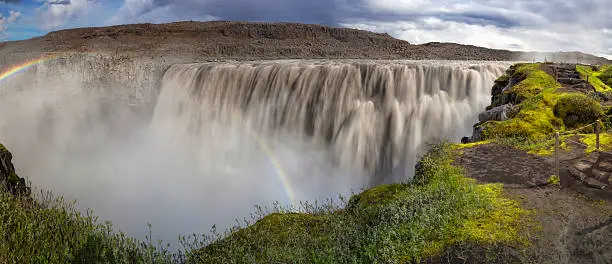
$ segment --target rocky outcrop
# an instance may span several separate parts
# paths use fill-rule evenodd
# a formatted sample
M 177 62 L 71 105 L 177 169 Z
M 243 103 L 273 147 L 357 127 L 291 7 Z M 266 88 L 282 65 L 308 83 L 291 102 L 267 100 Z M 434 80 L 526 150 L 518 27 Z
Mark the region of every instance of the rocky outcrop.
M 0 186 L 6 191 L 13 195 L 18 196 L 29 196 L 31 192 L 30 188 L 26 184 L 25 179 L 19 177 L 16 173 L 14 167 L 12 163 L 12 154 L 0 143 Z
M 603 189 L 607 187 L 612 180 L 612 155 L 602 152 L 594 152 L 587 157 L 576 162 L 568 168 L 569 173 L 580 182 L 590 187 L 598 189 Z
M 513 105 L 514 104 L 508 103 L 510 104 L 505 104 L 500 106 L 494 107 L 484 112 L 480 113 L 478 117 L 480 122 L 485 122 L 490 120 L 499 121 L 504 121 L 513 117 L 518 111 L 518 107 Z

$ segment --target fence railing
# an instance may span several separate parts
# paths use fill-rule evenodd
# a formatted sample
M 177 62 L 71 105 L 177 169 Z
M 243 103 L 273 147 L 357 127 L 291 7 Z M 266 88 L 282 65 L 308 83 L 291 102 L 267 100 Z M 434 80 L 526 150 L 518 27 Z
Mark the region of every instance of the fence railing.
M 575 129 L 569 131 L 565 131 L 561 133 L 557 131 L 554 135 L 555 139 L 554 152 L 554 163 L 555 175 L 560 178 L 560 162 L 561 140 L 561 136 L 566 135 L 579 135 L 581 131 L 583 131 L 589 128 L 594 127 L 595 139 L 595 152 L 605 153 L 612 155 L 611 152 L 604 151 L 601 147 L 601 134 L 607 132 L 602 129 L 604 129 L 603 124 L 601 120 L 597 120 L 597 121 Z M 589 145 L 582 142 L 577 141 L 570 138 L 565 138 L 564 141 L 573 144 L 578 145 L 585 148 L 589 148 Z M 610 118 L 612 116 L 608 116 L 605 118 Z

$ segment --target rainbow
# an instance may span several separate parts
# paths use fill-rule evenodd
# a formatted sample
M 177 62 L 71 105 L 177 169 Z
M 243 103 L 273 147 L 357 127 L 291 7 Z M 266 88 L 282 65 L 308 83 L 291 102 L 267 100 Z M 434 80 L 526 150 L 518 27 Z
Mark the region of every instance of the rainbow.
M 249 126 L 247 124 L 246 128 L 251 136 L 255 139 L 260 148 L 265 154 L 274 168 L 279 179 L 283 186 L 285 192 L 291 204 L 291 210 L 297 210 L 298 208 L 299 202 L 296 198 L 294 189 L 286 172 L 281 165 L 280 161 L 276 158 L 272 149 L 262 137 L 255 131 Z M 233 112 L 241 121 L 243 116 L 237 109 Z
M 46 55 L 48 56 L 43 56 L 38 58 L 27 61 L 17 65 L 11 67 L 0 74 L 0 82 L 16 74 L 25 70 L 34 65 L 42 63 L 51 60 L 56 59 L 60 57 L 60 55 Z
M 278 177 L 282 184 L 286 194 L 291 202 L 292 209 L 297 209 L 295 208 L 299 205 L 299 201 L 297 201 L 295 196 L 295 192 L 287 174 L 281 165 L 280 161 L 275 157 L 274 153 L 265 140 L 260 137 L 256 132 L 249 128 L 247 128 L 252 136 L 258 143 L 260 147 L 264 152 L 274 167 L 278 176 Z
M 71 54 L 71 52 L 59 52 L 55 53 L 49 53 L 46 55 L 41 56 L 35 59 L 30 60 L 17 65 L 11 67 L 6 70 L 0 74 L 0 82 L 1 82 L 16 74 L 21 72 L 35 65 L 48 61 L 60 58 L 65 56 Z M 87 52 L 78 52 L 78 54 L 86 54 L 90 55 L 101 54 L 96 52 L 89 51 Z

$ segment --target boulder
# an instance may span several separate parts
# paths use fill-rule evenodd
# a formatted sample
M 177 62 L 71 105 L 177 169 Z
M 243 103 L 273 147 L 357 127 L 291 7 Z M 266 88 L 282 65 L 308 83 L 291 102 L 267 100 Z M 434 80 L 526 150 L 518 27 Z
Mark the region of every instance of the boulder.
M 510 102 L 509 104 L 505 104 L 500 106 L 495 107 L 487 111 L 480 113 L 478 117 L 480 122 L 485 122 L 491 120 L 500 121 L 504 121 L 508 119 L 513 117 L 518 111 L 518 107 L 513 105 Z
M 30 188 L 26 184 L 25 179 L 19 177 L 16 173 L 14 167 L 12 163 L 12 154 L 0 143 L 0 187 L 11 194 L 15 196 L 29 196 L 31 192 Z
M 473 130 L 472 135 L 470 139 L 470 142 L 477 142 L 482 140 L 482 133 L 483 131 L 482 122 L 480 122 L 473 126 Z

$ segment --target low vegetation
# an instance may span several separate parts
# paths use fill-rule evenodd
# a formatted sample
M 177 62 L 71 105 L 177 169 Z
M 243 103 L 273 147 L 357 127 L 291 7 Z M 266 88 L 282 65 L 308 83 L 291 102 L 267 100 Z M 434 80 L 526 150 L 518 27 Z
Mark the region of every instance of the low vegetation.
M 184 253 L 173 251 L 169 251 L 167 246 L 160 245 L 155 246 L 149 241 L 143 242 L 127 237 L 123 233 L 115 231 L 109 223 L 99 223 L 91 211 L 83 215 L 75 209 L 74 202 L 68 202 L 59 197 L 54 198 L 48 193 L 41 197 L 40 201 L 35 202 L 25 197 L 15 197 L 4 191 L 0 191 L 0 246 L 0 263 L 172 263 L 181 262 L 184 258 Z
M 570 93 L 561 95 L 558 100 L 553 109 L 555 116 L 563 120 L 565 127 L 570 129 L 592 123 L 604 117 L 605 113 L 601 104 L 595 100 L 581 93 Z
M 438 144 L 422 159 L 414 182 L 378 186 L 351 197 L 348 202 L 319 204 L 302 204 L 302 214 L 278 207 L 266 216 L 260 208 L 254 219 L 259 220 L 251 225 L 247 220 L 246 227 L 235 226 L 221 235 L 212 229 L 212 235 L 204 236 L 195 235 L 181 239 L 184 250 L 172 251 L 160 242 L 155 246 L 148 237 L 146 243 L 130 238 L 112 228 L 111 223 L 100 223 L 90 210 L 84 215 L 77 211 L 74 204 L 44 193 L 35 201 L 26 197 L 16 197 L 4 191 L 0 192 L 0 263 L 241 263 L 245 262 L 286 263 L 365 263 L 414 262 L 457 257 L 461 249 L 476 248 L 488 253 L 471 256 L 481 260 L 519 260 L 522 256 L 509 248 L 522 248 L 529 243 L 526 233 L 531 226 L 524 222 L 530 212 L 520 208 L 519 203 L 505 196 L 502 184 L 479 184 L 473 179 L 465 178 L 462 169 L 451 165 L 454 153 L 451 144 Z
M 484 249 L 488 253 L 477 257 L 481 261 L 503 260 L 507 263 L 520 257 L 508 255 L 500 245 L 508 247 L 525 245 L 530 243 L 524 233 L 530 225 L 524 222 L 529 212 L 520 207 L 518 203 L 504 195 L 501 184 L 478 184 L 475 180 L 466 178 L 460 168 L 452 166 L 452 152 L 449 144 L 435 145 L 422 160 L 413 183 L 383 185 L 365 191 L 350 198 L 345 208 L 330 206 L 315 208 L 306 213 L 278 212 L 268 215 L 249 227 L 237 229 L 200 251 L 197 260 L 202 263 L 266 262 L 271 263 L 393 263 L 418 262 L 446 257 L 453 258 L 460 252 L 453 250 L 469 246 Z
M 601 92 L 608 91 L 612 91 L 612 65 L 605 65 L 601 67 L 593 69 L 594 67 L 583 65 L 577 65 L 576 69 L 580 74 L 582 79 L 587 79 L 592 86 L 598 91 Z
M 494 91 L 494 106 L 510 102 L 515 103 L 520 109 L 518 113 L 506 121 L 489 121 L 476 125 L 482 129 L 482 140 L 508 145 L 536 154 L 545 156 L 552 155 L 555 142 L 554 132 L 561 132 L 560 147 L 566 149 L 572 147 L 566 145 L 565 140 L 575 134 L 594 133 L 594 126 L 581 127 L 593 123 L 599 119 L 604 121 L 601 125 L 603 132 L 610 128 L 610 108 L 606 109 L 597 98 L 578 92 L 560 92 L 561 84 L 557 83 L 554 78 L 542 70 L 540 63 L 518 64 L 511 67 L 511 75 L 503 79 L 518 81 L 516 85 L 504 92 Z M 586 66 L 577 66 L 581 73 L 586 72 L 590 75 L 589 81 L 593 84 L 602 73 L 612 69 L 610 66 L 605 66 L 598 72 Z M 601 86 L 601 90 L 612 91 L 606 86 Z M 592 145 L 587 139 L 589 148 L 594 148 L 594 142 Z M 568 131 L 568 135 L 563 134 Z
M 519 64 L 515 65 L 510 69 L 514 72 L 511 78 L 521 82 L 506 91 L 504 91 L 502 97 L 510 97 L 497 104 L 510 102 L 518 106 L 520 110 L 514 117 L 504 121 L 489 121 L 480 125 L 483 129 L 483 139 L 506 138 L 520 138 L 526 140 L 538 140 L 543 138 L 562 126 L 562 120 L 555 116 L 552 110 L 559 96 L 555 90 L 562 86 L 555 81 L 553 77 L 541 70 L 539 64 Z

